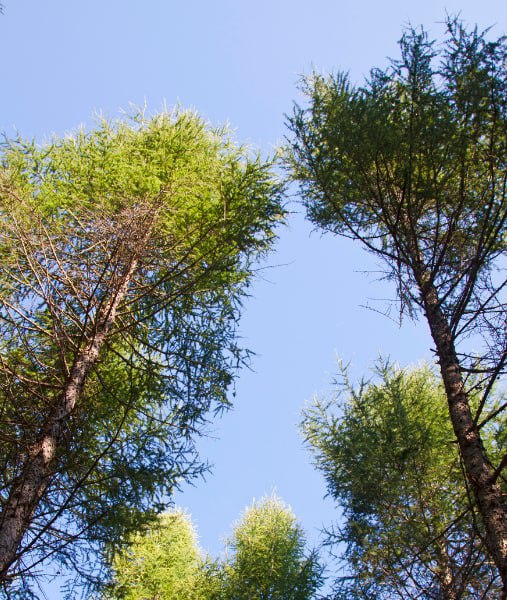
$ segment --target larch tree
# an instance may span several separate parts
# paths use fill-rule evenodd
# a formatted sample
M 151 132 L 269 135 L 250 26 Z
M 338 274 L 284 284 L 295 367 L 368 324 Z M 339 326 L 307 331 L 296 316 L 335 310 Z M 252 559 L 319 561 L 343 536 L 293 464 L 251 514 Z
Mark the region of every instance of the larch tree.
M 195 531 L 189 516 L 178 509 L 164 514 L 146 528 L 130 536 L 129 543 L 114 556 L 113 562 L 114 582 L 104 596 L 109 599 L 138 600 L 141 598 L 152 600 L 162 599 L 167 600 L 201 600 L 198 596 L 194 596 L 200 565 L 202 561 Z
M 258 262 L 274 241 L 274 228 L 283 216 L 280 185 L 273 176 L 270 164 L 234 145 L 226 131 L 212 128 L 195 114 L 178 112 L 115 122 L 101 122 L 96 128 L 57 139 L 41 146 L 19 140 L 5 142 L 0 159 L 0 578 L 5 585 L 36 573 L 48 557 L 87 576 L 93 558 L 164 508 L 175 485 L 203 471 L 193 443 L 210 416 L 228 405 L 227 391 L 246 355 L 236 344 L 236 327 L 242 300 Z
M 501 587 L 498 574 L 485 549 L 474 511 L 470 508 L 459 454 L 447 414 L 446 397 L 440 378 L 426 366 L 405 371 L 382 360 L 377 366 L 374 380 L 353 385 L 345 368 L 336 382 L 336 395 L 330 399 L 317 399 L 305 411 L 301 430 L 313 453 L 316 467 L 325 477 L 328 492 L 342 511 L 344 523 L 329 527 L 325 542 L 338 557 L 338 567 L 342 573 L 335 581 L 335 598 L 351 599 L 371 598 L 390 600 L 396 599 L 457 600 L 489 598 L 497 594 Z M 505 431 L 500 436 L 491 427 L 487 433 L 487 447 L 491 454 L 498 455 L 505 451 Z
M 316 551 L 307 551 L 305 535 L 291 509 L 274 495 L 255 503 L 247 509 L 228 540 L 225 554 L 215 560 L 200 553 L 197 545 L 195 532 L 188 516 L 180 511 L 167 513 L 151 526 L 131 535 L 127 545 L 114 554 L 112 562 L 113 583 L 106 587 L 104 598 L 132 600 L 140 598 L 152 600 L 238 600 L 312 600 L 321 584 L 323 569 Z
M 287 159 L 294 178 L 300 183 L 309 219 L 324 230 L 358 240 L 386 265 L 386 275 L 396 283 L 401 313 L 415 318 L 422 313 L 429 326 L 447 398 L 449 414 L 474 502 L 482 519 L 485 543 L 502 579 L 507 598 L 507 502 L 501 488 L 507 455 L 495 460 L 486 449 L 481 435 L 486 424 L 497 419 L 507 402 L 488 412 L 490 394 L 506 371 L 507 351 L 505 254 L 507 238 L 507 43 L 504 37 L 492 42 L 476 30 L 468 31 L 458 20 L 448 19 L 446 41 L 438 47 L 423 30 L 409 29 L 401 38 L 401 57 L 384 70 L 375 69 L 362 87 L 353 86 L 344 73 L 331 76 L 312 75 L 302 82 L 309 106 L 295 108 L 288 125 L 292 133 Z M 471 407 L 470 396 L 480 391 L 481 399 L 476 407 Z
M 248 600 L 255 598 L 262 600 L 311 600 L 323 582 L 323 569 L 316 551 L 307 552 L 305 534 L 291 509 L 274 495 L 255 503 L 246 510 L 242 518 L 237 524 L 228 543 L 229 556 L 225 562 L 224 591 L 222 597 L 232 600 Z

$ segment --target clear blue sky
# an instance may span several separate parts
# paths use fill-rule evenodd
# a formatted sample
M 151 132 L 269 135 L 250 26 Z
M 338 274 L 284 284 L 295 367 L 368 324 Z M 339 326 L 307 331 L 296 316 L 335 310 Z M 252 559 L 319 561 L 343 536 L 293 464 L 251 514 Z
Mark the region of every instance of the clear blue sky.
M 187 0 L 183 2 L 156 0 L 45 0 L 4 0 L 4 15 L 0 17 L 0 131 L 41 140 L 55 132 L 61 135 L 82 123 L 93 124 L 93 114 L 99 112 L 114 118 L 131 103 L 146 104 L 151 112 L 164 104 L 194 108 L 214 124 L 230 123 L 239 139 L 270 154 L 285 136 L 284 115 L 298 96 L 296 84 L 300 75 L 312 71 L 346 70 L 359 82 L 373 66 L 385 66 L 388 56 L 397 57 L 397 41 L 405 24 L 423 25 L 438 38 L 447 11 L 483 28 L 494 24 L 493 35 L 507 33 L 507 4 L 504 0 L 460 1 L 366 0 L 359 2 L 336 0 Z M 240 328 L 245 345 L 256 353 L 250 371 L 244 371 L 238 379 L 234 409 L 211 427 L 213 438 L 200 443 L 203 458 L 215 464 L 207 481 L 197 481 L 176 496 L 177 504 L 188 509 L 197 525 L 203 547 L 214 554 L 222 548 L 221 540 L 247 504 L 274 490 L 292 506 L 313 542 L 318 541 L 318 530 L 336 516 L 319 475 L 315 473 L 296 429 L 302 407 L 315 393 L 328 394 L 337 356 L 351 362 L 355 377 L 366 373 L 380 352 L 406 364 L 431 357 L 425 325 L 398 324 L 360 305 L 385 306 L 380 300 L 393 297 L 394 290 L 376 280 L 378 266 L 354 244 L 315 233 L 296 213 L 287 229 L 281 230 L 277 248 L 253 287 Z M 53 599 L 60 597 L 52 586 L 46 594 Z

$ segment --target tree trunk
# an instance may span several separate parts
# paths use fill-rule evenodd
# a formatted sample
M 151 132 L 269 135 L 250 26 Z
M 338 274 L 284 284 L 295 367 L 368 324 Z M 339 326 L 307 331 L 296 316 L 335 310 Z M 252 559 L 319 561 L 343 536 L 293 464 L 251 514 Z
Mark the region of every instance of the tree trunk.
M 507 598 L 507 507 L 503 500 L 500 488 L 495 478 L 495 471 L 488 459 L 478 428 L 473 419 L 461 372 L 460 365 L 448 323 L 442 311 L 437 293 L 433 284 L 419 277 L 420 286 L 426 315 L 435 345 L 447 397 L 451 421 L 458 443 L 464 465 L 485 530 L 485 543 L 489 553 L 498 569 L 503 585 L 503 598 Z
M 42 429 L 37 439 L 28 450 L 19 475 L 3 508 L 0 518 L 0 581 L 9 580 L 8 571 L 21 555 L 20 549 L 23 538 L 30 526 L 33 515 L 47 488 L 51 476 L 55 469 L 54 461 L 57 450 L 63 439 L 66 422 L 73 411 L 80 397 L 89 374 L 96 363 L 115 319 L 118 308 L 125 297 L 138 263 L 137 258 L 132 258 L 116 287 L 111 290 L 111 296 L 98 313 L 92 335 L 82 350 L 78 352 L 61 396 Z

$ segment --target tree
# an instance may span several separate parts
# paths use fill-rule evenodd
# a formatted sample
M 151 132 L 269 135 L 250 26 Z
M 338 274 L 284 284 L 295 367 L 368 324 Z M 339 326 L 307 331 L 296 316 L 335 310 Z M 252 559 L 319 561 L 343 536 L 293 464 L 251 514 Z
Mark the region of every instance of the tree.
M 107 597 L 128 600 L 148 599 L 181 600 L 190 598 L 196 582 L 199 565 L 201 559 L 195 531 L 189 517 L 181 511 L 174 511 L 160 516 L 158 520 L 142 531 L 133 535 L 128 546 L 117 554 L 112 562 L 115 575 L 114 583 Z
M 314 74 L 302 84 L 310 105 L 306 108 L 295 107 L 289 126 L 293 134 L 288 161 L 295 179 L 301 184 L 310 221 L 327 231 L 360 240 L 367 249 L 385 262 L 387 276 L 396 282 L 401 313 L 415 317 L 422 311 L 429 325 L 447 397 L 449 414 L 473 497 L 484 524 L 486 546 L 499 571 L 507 597 L 507 505 L 500 484 L 507 461 L 506 455 L 495 462 L 483 446 L 482 432 L 486 423 L 496 419 L 507 403 L 488 414 L 488 400 L 495 384 L 506 373 L 507 333 L 505 314 L 505 275 L 507 193 L 507 43 L 504 37 L 492 42 L 475 30 L 469 31 L 458 20 L 447 21 L 448 38 L 439 49 L 423 30 L 408 30 L 401 39 L 401 60 L 393 61 L 387 70 L 374 69 L 364 87 L 354 87 L 343 73 L 325 78 Z M 482 398 L 475 410 L 470 406 L 470 395 L 481 389 Z
M 228 407 L 226 392 L 246 355 L 236 344 L 235 329 L 243 297 L 257 262 L 272 245 L 275 226 L 282 216 L 280 186 L 271 174 L 270 165 L 234 146 L 225 131 L 212 129 L 194 114 L 180 112 L 114 123 L 103 122 L 95 129 L 59 139 L 41 147 L 21 140 L 8 142 L 2 151 L 0 177 L 0 498 L 0 578 L 3 583 L 38 572 L 36 566 L 50 556 L 86 576 L 93 554 L 115 543 L 165 507 L 173 487 L 203 471 L 195 453 L 194 441 L 212 412 Z
M 147 526 L 129 536 L 125 544 L 113 551 L 111 565 L 112 581 L 104 586 L 101 597 L 109 600 L 119 599 L 134 600 L 141 598 L 148 600 L 224 600 L 224 567 L 222 563 L 203 555 L 197 543 L 197 534 L 189 516 L 178 508 L 161 515 Z
M 270 497 L 259 502 L 246 510 L 241 521 L 237 524 L 228 544 L 232 554 L 226 564 L 225 591 L 223 597 L 238 600 L 257 598 L 261 600 L 307 600 L 313 597 L 316 591 L 322 584 L 322 570 L 315 552 L 306 554 L 304 533 L 292 511 L 276 497 Z
M 236 526 L 227 546 L 232 552 L 216 560 L 201 556 L 197 548 L 194 530 L 187 516 L 178 511 L 165 515 L 154 527 L 135 534 L 126 550 L 121 550 L 113 560 L 114 579 L 107 598 L 129 598 L 196 600 L 305 600 L 312 598 L 322 582 L 322 570 L 316 552 L 306 553 L 304 533 L 292 511 L 275 496 L 265 499 L 247 509 L 242 519 Z
M 378 382 L 352 386 L 345 369 L 335 397 L 329 401 L 318 400 L 304 412 L 302 430 L 315 458 L 316 468 L 324 474 L 329 493 L 343 510 L 345 525 L 329 530 L 327 542 L 333 547 L 343 542 L 347 548 L 339 558 L 345 574 L 336 581 L 336 598 L 420 599 L 449 600 L 490 597 L 498 587 L 498 576 L 485 550 L 474 514 L 470 509 L 461 471 L 461 463 L 447 414 L 445 393 L 436 375 L 425 366 L 407 372 L 381 361 L 377 367 Z M 492 431 L 488 431 L 489 452 L 498 452 L 499 441 Z

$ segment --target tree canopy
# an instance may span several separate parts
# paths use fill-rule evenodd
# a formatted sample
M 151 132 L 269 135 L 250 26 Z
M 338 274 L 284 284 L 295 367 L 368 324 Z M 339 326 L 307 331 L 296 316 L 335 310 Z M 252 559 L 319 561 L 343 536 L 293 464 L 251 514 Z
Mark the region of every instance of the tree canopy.
M 115 574 L 114 584 L 106 597 L 128 600 L 149 599 L 180 600 L 191 598 L 194 590 L 201 558 L 195 531 L 188 515 L 176 510 L 163 514 L 146 528 L 132 536 L 127 547 L 115 555 L 112 566 Z
M 344 525 L 330 528 L 326 541 L 336 554 L 344 543 L 345 549 L 339 556 L 339 567 L 344 573 L 337 578 L 335 588 L 337 598 L 433 599 L 484 598 L 498 590 L 498 577 L 485 550 L 462 476 L 462 466 L 447 414 L 445 392 L 439 379 L 427 366 L 404 370 L 381 361 L 377 366 L 375 380 L 353 386 L 345 369 L 337 383 L 337 395 L 330 400 L 318 400 L 306 409 L 302 426 L 304 436 L 314 454 L 316 467 L 325 477 L 328 491 L 343 511 Z M 495 432 L 488 431 L 489 453 L 496 454 L 505 440 L 497 439 Z
M 310 600 L 322 583 L 322 568 L 315 552 L 307 552 L 304 532 L 290 509 L 276 497 L 272 496 L 264 499 L 248 508 L 234 530 L 232 536 L 228 541 L 228 547 L 232 552 L 226 568 L 225 593 L 223 597 L 238 600 L 248 600 L 256 597 L 262 600 Z
M 274 495 L 255 503 L 247 509 L 228 540 L 225 555 L 216 559 L 203 556 L 198 549 L 194 530 L 188 517 L 179 511 L 164 514 L 153 527 L 139 532 L 132 536 L 127 547 L 116 554 L 113 560 L 114 579 L 106 594 L 107 598 L 122 598 L 126 600 L 137 598 L 179 600 L 311 600 L 322 583 L 322 568 L 316 551 L 307 551 L 304 532 L 290 508 Z
M 447 20 L 447 39 L 438 47 L 423 30 L 408 29 L 400 41 L 401 57 L 384 70 L 374 68 L 364 86 L 354 86 L 345 73 L 329 76 L 313 75 L 302 82 L 309 106 L 296 108 L 288 124 L 293 134 L 287 158 L 293 177 L 300 182 L 309 219 L 324 230 L 360 240 L 365 248 L 384 261 L 387 277 L 396 283 L 401 314 L 416 317 L 422 313 L 428 322 L 448 401 L 449 415 L 475 502 L 484 524 L 486 545 L 502 577 L 507 595 L 507 506 L 501 488 L 507 457 L 489 457 L 481 436 L 485 424 L 497 418 L 506 405 L 493 408 L 490 399 L 493 389 L 506 372 L 507 350 L 505 257 L 507 234 L 507 42 L 505 38 L 489 41 L 485 32 L 469 31 L 456 19 Z M 482 398 L 473 408 L 469 400 L 480 389 Z
M 282 216 L 280 185 L 272 175 L 270 164 L 234 145 L 225 130 L 213 129 L 193 113 L 177 112 L 110 123 L 103 120 L 96 128 L 55 139 L 41 147 L 23 140 L 7 141 L 0 156 L 0 449 L 0 572 L 3 583 L 37 573 L 37 564 L 50 556 L 85 575 L 94 555 L 163 509 L 174 486 L 202 471 L 193 443 L 212 412 L 228 407 L 227 391 L 246 355 L 236 344 L 236 325 L 244 295 L 256 264 L 274 242 L 274 228 Z

